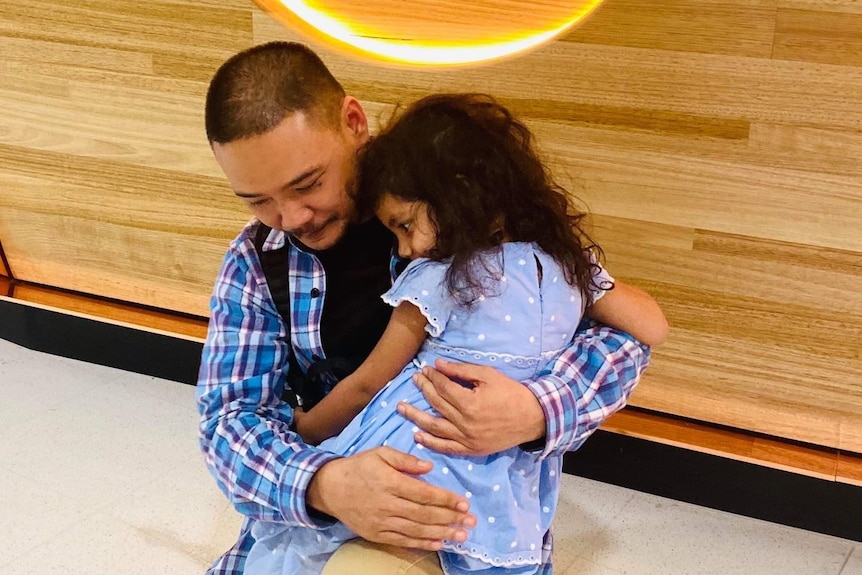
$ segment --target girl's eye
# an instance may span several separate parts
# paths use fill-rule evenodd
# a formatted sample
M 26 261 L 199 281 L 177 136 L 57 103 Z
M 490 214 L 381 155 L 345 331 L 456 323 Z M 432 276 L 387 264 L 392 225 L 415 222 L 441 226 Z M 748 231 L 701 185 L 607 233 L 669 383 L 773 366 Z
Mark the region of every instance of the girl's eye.
M 264 199 L 255 200 L 250 202 L 249 205 L 252 207 L 258 207 L 262 206 L 267 203 L 269 199 L 267 198 L 262 198 Z
M 406 222 L 401 224 L 400 223 L 400 227 L 406 232 L 409 232 L 411 223 L 410 222 Z

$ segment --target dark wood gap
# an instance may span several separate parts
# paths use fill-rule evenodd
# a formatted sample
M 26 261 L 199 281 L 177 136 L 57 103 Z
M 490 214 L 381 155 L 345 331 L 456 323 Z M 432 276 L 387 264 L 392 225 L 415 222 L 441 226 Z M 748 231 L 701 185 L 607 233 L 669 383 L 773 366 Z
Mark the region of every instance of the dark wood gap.
M 5 276 L 12 280 L 15 280 L 15 277 L 13 273 L 4 250 L 3 247 L 2 241 L 0 241 L 0 263 L 2 263 L 3 268 L 0 272 L 0 276 Z

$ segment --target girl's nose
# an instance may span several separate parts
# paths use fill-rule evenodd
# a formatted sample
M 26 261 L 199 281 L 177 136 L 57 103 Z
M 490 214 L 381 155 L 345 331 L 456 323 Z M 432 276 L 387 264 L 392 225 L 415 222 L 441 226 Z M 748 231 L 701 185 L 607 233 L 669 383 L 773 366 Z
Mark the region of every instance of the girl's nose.
M 406 259 L 410 259 L 412 255 L 412 251 L 408 245 L 404 242 L 400 241 L 398 243 L 398 253 L 399 257 Z

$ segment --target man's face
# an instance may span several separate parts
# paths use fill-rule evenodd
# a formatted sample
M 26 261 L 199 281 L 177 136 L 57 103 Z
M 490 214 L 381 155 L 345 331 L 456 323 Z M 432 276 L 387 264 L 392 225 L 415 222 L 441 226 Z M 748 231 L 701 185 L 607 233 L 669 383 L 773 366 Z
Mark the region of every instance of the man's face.
M 212 144 L 214 155 L 237 196 L 241 197 L 254 215 L 267 226 L 287 232 L 311 249 L 321 250 L 330 248 L 342 237 L 348 225 L 356 219 L 355 206 L 348 192 L 354 181 L 356 149 L 367 140 L 367 127 L 361 106 L 354 100 L 346 101 L 339 127 L 326 126 L 299 112 L 286 117 L 277 127 L 268 133 L 223 144 Z

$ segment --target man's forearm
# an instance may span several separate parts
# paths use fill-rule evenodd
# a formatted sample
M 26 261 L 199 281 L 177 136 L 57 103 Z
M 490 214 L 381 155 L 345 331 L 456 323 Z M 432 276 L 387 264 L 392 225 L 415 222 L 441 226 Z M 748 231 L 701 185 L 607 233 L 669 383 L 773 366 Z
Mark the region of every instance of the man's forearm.
M 576 449 L 611 415 L 624 407 L 649 363 L 649 350 L 624 333 L 605 327 L 594 325 L 577 334 L 572 345 L 555 363 L 551 371 L 528 385 L 540 402 L 546 418 L 546 434 L 542 456 L 559 455 Z

